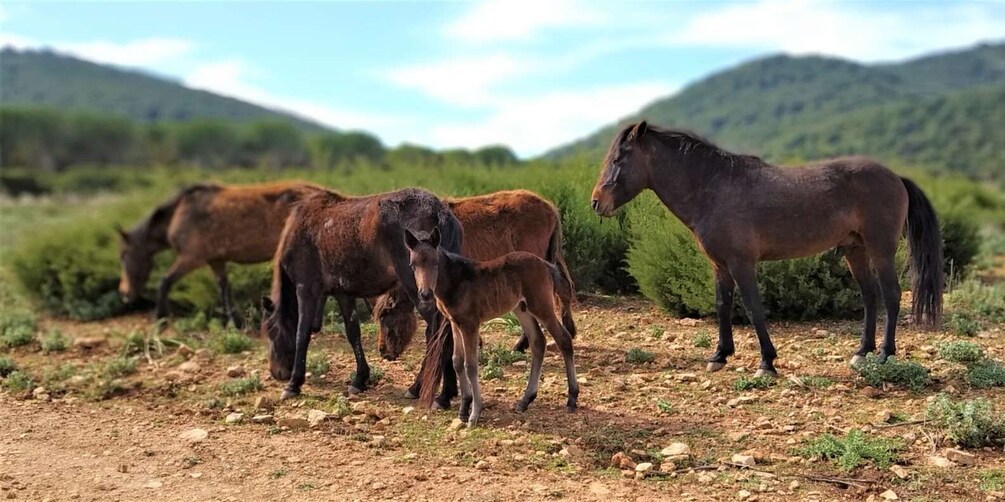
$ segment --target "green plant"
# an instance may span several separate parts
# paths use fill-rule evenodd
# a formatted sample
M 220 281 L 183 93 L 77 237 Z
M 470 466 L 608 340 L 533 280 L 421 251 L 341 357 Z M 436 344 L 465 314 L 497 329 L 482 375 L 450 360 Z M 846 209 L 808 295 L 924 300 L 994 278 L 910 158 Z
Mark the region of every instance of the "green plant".
M 110 360 L 105 364 L 104 373 L 109 379 L 114 379 L 124 377 L 135 373 L 137 368 L 137 361 L 134 357 L 121 356 Z
M 807 386 L 817 388 L 825 388 L 829 387 L 834 384 L 833 380 L 827 377 L 823 376 L 807 375 L 809 376 L 801 377 L 801 379 Z
M 47 368 L 43 373 L 42 382 L 46 387 L 61 383 L 72 376 L 76 373 L 76 369 L 73 365 L 65 364 L 55 368 Z
M 309 354 L 307 362 L 307 371 L 311 372 L 314 378 L 316 378 L 329 372 L 331 368 L 331 366 L 326 353 L 322 352 L 317 352 Z
M 504 375 L 501 367 L 496 364 L 488 364 L 483 367 L 482 374 L 482 378 L 485 380 L 502 379 Z
M 17 369 L 16 365 L 12 359 L 7 357 L 0 357 L 0 377 L 6 377 Z
M 945 322 L 946 329 L 953 334 L 959 336 L 972 337 L 977 335 L 981 329 L 981 322 L 973 317 L 973 315 L 965 312 L 953 312 Z
M 41 339 L 41 347 L 44 354 L 63 352 L 69 347 L 69 339 L 63 335 L 59 330 L 51 330 L 46 336 Z
M 651 352 L 638 348 L 632 348 L 626 352 L 625 361 L 632 364 L 641 364 L 650 363 L 655 360 L 655 355 Z
M 755 389 L 766 389 L 776 385 L 776 379 L 771 377 L 764 376 L 758 377 L 750 377 L 742 376 L 734 382 L 733 386 L 734 390 L 741 391 L 745 391 Z
M 710 348 L 712 344 L 712 339 L 707 329 L 702 328 L 698 333 L 695 338 L 694 343 L 695 348 Z
M 522 327 L 517 317 L 511 312 L 507 312 L 506 314 L 500 317 L 490 320 L 486 324 L 494 326 L 498 326 L 508 333 L 513 334 L 517 334 L 522 333 Z
M 370 366 L 370 374 L 366 385 L 372 386 L 377 385 L 380 381 L 384 379 L 385 375 L 384 371 L 380 368 L 375 366 Z M 352 371 L 350 374 L 349 379 L 351 381 L 355 380 L 356 372 Z
M 879 387 L 886 383 L 902 386 L 914 391 L 919 391 L 930 383 L 929 370 L 915 361 L 900 361 L 893 357 L 889 357 L 886 362 L 881 362 L 879 358 L 873 354 L 868 354 L 864 361 L 852 367 L 870 386 Z
M 219 389 L 222 396 L 229 397 L 233 397 L 242 396 L 254 392 L 260 391 L 263 387 L 258 375 L 249 377 L 236 379 L 220 384 Z
M 209 326 L 209 319 L 205 312 L 201 310 L 193 315 L 176 319 L 172 322 L 172 326 L 178 333 L 187 334 L 206 331 Z
M 660 398 L 657 402 L 657 408 L 660 412 L 664 413 L 669 414 L 673 412 L 673 405 L 669 402 Z
M 665 330 L 663 328 L 656 326 L 652 326 L 650 329 L 650 333 L 651 337 L 655 340 L 661 340 L 665 334 Z
M 1005 387 L 1005 365 L 998 361 L 987 359 L 983 359 L 968 365 L 966 377 L 969 384 L 976 388 Z
M 37 328 L 37 321 L 35 316 L 31 311 L 19 309 L 9 310 L 3 309 L 0 313 L 0 348 L 11 348 L 23 346 L 32 342 L 35 338 L 35 332 Z
M 879 437 L 871 438 L 858 429 L 852 429 L 843 438 L 827 434 L 813 440 L 807 445 L 799 450 L 800 454 L 810 458 L 832 459 L 838 467 L 845 471 L 850 471 L 866 462 L 870 461 L 880 468 L 885 470 L 897 457 L 897 452 L 904 447 L 899 441 Z
M 1005 284 L 987 284 L 975 279 L 971 279 L 964 282 L 947 294 L 945 301 L 947 310 L 951 311 L 955 315 L 968 315 L 977 319 L 982 319 L 992 323 L 998 323 L 1005 322 Z
M 960 447 L 969 448 L 975 448 L 983 446 L 990 446 L 1005 441 L 1005 418 L 996 413 L 991 402 L 982 398 L 965 401 L 955 402 L 947 394 L 940 394 L 928 407 L 926 411 L 926 417 L 931 425 L 938 430 L 942 431 L 946 436 Z
M 966 341 L 953 341 L 939 345 L 939 356 L 948 361 L 964 364 L 974 363 L 984 358 L 984 352 L 982 348 L 974 343 Z
M 481 348 L 479 355 L 479 363 L 486 366 L 491 365 L 504 366 L 508 366 L 518 361 L 525 361 L 527 358 L 526 354 L 514 351 L 502 345 L 491 344 Z
M 989 469 L 980 472 L 978 476 L 980 481 L 979 486 L 981 490 L 988 491 L 994 491 L 999 492 L 1005 489 L 1005 472 L 995 469 Z
M 250 349 L 253 344 L 252 340 L 245 334 L 232 329 L 223 329 L 214 333 L 210 340 L 210 346 L 217 352 L 227 354 L 235 354 L 243 352 Z
M 7 375 L 2 382 L 4 388 L 11 392 L 23 392 L 34 388 L 34 383 L 30 376 L 25 372 L 15 370 Z

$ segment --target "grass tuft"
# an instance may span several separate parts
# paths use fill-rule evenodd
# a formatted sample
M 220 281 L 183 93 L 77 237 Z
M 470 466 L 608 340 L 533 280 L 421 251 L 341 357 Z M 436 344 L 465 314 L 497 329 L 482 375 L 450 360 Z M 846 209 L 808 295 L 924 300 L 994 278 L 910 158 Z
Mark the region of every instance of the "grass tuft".
M 236 397 L 259 391 L 264 388 L 258 376 L 256 375 L 249 377 L 236 379 L 220 384 L 219 389 L 222 396 L 229 397 Z
M 926 412 L 926 417 L 934 427 L 942 432 L 951 440 L 959 446 L 965 448 L 975 448 L 985 446 L 992 446 L 1005 441 L 1005 418 L 996 413 L 991 402 L 982 398 L 965 401 L 955 402 L 945 394 L 940 394 L 929 406 Z
M 644 364 L 653 362 L 655 359 L 655 355 L 651 352 L 638 348 L 632 348 L 626 352 L 625 361 L 632 364 Z
M 831 459 L 841 470 L 850 471 L 869 461 L 881 469 L 887 468 L 897 457 L 897 452 L 904 447 L 899 441 L 880 437 L 871 438 L 858 429 L 853 429 L 842 438 L 830 434 L 826 434 L 812 441 L 805 447 L 799 450 L 800 454 L 809 458 Z
M 6 376 L 6 378 L 1 382 L 4 388 L 11 392 L 23 392 L 34 388 L 34 383 L 30 375 L 24 372 L 15 370 Z
M 41 346 L 43 353 L 47 354 L 54 353 L 60 353 L 66 351 L 69 346 L 69 339 L 63 335 L 59 330 L 51 330 L 46 336 L 41 339 Z
M 923 389 L 930 383 L 929 370 L 915 361 L 900 361 L 891 356 L 886 362 L 880 362 L 879 358 L 873 354 L 869 354 L 864 361 L 854 366 L 855 369 L 868 385 L 879 388 L 885 383 L 897 385 L 915 391 L 919 391 Z
M 231 329 L 223 329 L 214 333 L 210 340 L 210 345 L 213 350 L 219 353 L 228 354 L 237 354 L 249 350 L 253 344 L 252 340 L 244 334 L 238 331 Z
M 6 377 L 12 373 L 17 369 L 16 365 L 12 359 L 7 357 L 0 357 L 0 377 Z
M 734 390 L 741 391 L 746 391 L 756 389 L 767 389 L 777 384 L 776 379 L 768 376 L 752 377 L 742 376 L 734 382 L 733 386 Z

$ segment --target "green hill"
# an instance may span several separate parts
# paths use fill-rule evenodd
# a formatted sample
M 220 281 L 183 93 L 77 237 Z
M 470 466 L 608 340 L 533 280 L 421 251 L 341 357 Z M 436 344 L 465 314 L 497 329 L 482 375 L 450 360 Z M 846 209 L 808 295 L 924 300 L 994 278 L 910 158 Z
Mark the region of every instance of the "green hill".
M 188 88 L 177 82 L 135 71 L 97 64 L 43 50 L 17 50 L 5 48 L 0 52 L 0 103 L 7 105 L 45 106 L 64 110 L 69 109 L 89 110 L 116 114 L 141 122 L 177 122 L 205 118 L 220 119 L 242 123 L 267 119 L 275 119 L 288 122 L 301 129 L 316 131 L 326 129 L 319 124 L 288 114 L 208 92 Z
M 833 58 L 776 56 L 756 60 L 711 76 L 686 87 L 676 95 L 656 101 L 622 120 L 621 123 L 643 118 L 662 125 L 690 128 L 706 135 L 734 151 L 758 154 L 774 160 L 820 157 L 848 153 L 870 154 L 886 161 L 907 161 L 921 163 L 937 169 L 950 169 L 988 175 L 1005 176 L 1005 92 L 1005 44 L 983 45 L 967 50 L 937 54 L 897 64 L 865 65 Z M 585 138 L 547 153 L 545 157 L 556 158 L 580 154 L 597 155 L 607 147 L 618 125 L 611 125 Z

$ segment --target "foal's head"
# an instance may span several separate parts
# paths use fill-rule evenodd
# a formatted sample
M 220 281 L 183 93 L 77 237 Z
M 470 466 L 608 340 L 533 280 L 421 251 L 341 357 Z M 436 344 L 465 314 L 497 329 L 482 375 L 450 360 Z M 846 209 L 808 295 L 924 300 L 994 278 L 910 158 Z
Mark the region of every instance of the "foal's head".
M 135 302 L 150 276 L 153 264 L 153 256 L 155 251 L 145 237 L 137 232 L 127 232 L 120 227 L 116 227 L 119 237 L 119 254 L 121 269 L 120 281 L 118 289 L 123 302 L 130 303 Z
M 435 307 L 434 291 L 436 290 L 439 268 L 439 257 L 440 233 L 437 226 L 426 239 L 417 238 L 410 230 L 405 229 L 405 243 L 410 252 L 409 259 L 410 266 L 414 273 L 418 296 L 420 309 L 425 308 Z
M 399 288 L 379 298 L 373 309 L 374 320 L 378 325 L 378 348 L 382 357 L 387 360 L 395 360 L 403 353 L 410 343 L 418 327 L 414 306 L 407 299 L 403 290 Z
M 620 207 L 632 199 L 649 185 L 649 166 L 650 154 L 645 147 L 645 136 L 648 129 L 647 122 L 643 121 L 637 124 L 625 127 L 616 137 L 605 158 L 602 171 L 592 194 L 592 208 L 602 216 L 611 216 Z
M 265 296 L 261 300 L 261 304 L 263 316 L 260 327 L 261 333 L 266 336 L 269 342 L 269 367 L 271 376 L 278 381 L 287 381 L 291 378 L 295 355 L 295 332 L 296 326 L 291 326 L 284 320 L 275 303 L 271 297 Z

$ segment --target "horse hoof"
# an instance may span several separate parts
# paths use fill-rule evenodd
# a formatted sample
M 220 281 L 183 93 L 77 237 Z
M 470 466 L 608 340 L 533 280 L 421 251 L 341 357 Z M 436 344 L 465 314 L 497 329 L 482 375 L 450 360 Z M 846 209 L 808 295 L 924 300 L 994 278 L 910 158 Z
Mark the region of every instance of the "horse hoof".
M 754 375 L 755 378 L 762 377 L 775 378 L 779 377 L 778 376 L 777 372 L 773 370 L 759 369 Z
M 356 387 L 352 385 L 348 385 L 347 391 L 350 396 L 359 394 L 363 392 L 363 390 Z
M 300 395 L 300 391 L 296 391 L 285 389 L 282 393 L 280 397 L 281 401 L 290 399 L 296 397 Z
M 575 413 L 577 409 L 577 406 L 575 405 L 567 405 L 567 413 Z
M 856 354 L 851 358 L 850 362 L 850 366 L 854 367 L 864 362 L 866 358 L 864 356 Z
M 419 398 L 417 397 L 420 397 L 413 393 L 411 389 L 407 389 L 405 393 L 405 397 L 408 399 L 412 399 L 413 400 Z
M 449 409 L 442 404 L 442 403 L 435 401 L 431 404 L 431 409 L 439 411 Z
M 528 408 L 528 404 L 524 404 L 521 400 L 521 402 L 517 402 L 514 407 L 514 410 L 518 412 L 525 412 Z
M 725 367 L 726 363 L 714 362 L 709 362 L 706 367 L 706 372 L 715 372 L 720 370 Z
M 469 420 L 466 425 L 468 429 L 475 428 L 477 425 L 477 420 Z

